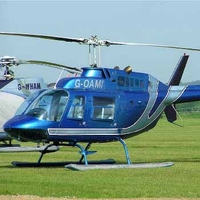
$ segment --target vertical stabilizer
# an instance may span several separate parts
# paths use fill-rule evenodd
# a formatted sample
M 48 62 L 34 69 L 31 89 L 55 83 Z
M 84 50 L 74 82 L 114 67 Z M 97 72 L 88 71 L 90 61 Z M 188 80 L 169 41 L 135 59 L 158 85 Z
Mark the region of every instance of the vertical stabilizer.
M 172 86 L 179 85 L 184 71 L 189 57 L 189 55 L 184 54 L 180 59 L 170 79 L 168 83 L 168 85 Z
M 184 71 L 189 57 L 189 55 L 184 54 L 180 59 L 170 79 L 168 83 L 169 86 L 175 86 L 179 85 Z M 170 105 L 166 107 L 164 111 L 168 121 L 172 123 L 177 120 L 177 116 L 175 108 L 175 105 Z

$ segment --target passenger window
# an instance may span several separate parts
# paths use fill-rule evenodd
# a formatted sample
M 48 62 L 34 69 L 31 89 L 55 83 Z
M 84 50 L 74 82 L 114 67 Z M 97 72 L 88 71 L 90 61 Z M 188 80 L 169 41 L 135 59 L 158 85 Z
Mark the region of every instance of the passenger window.
M 93 100 L 93 113 L 92 115 L 93 119 L 114 119 L 114 111 L 115 105 L 114 100 L 113 98 L 105 97 L 94 97 Z
M 76 96 L 73 101 L 72 105 L 68 114 L 68 117 L 71 118 L 81 119 L 83 118 L 85 103 L 84 97 L 82 96 Z
M 135 87 L 139 87 L 139 79 L 135 79 Z
M 130 80 L 130 86 L 133 87 L 134 87 L 134 79 L 132 77 Z
M 142 87 L 143 89 L 144 85 L 144 81 L 142 80 L 140 80 L 140 87 Z
M 126 87 L 129 87 L 129 79 L 130 78 L 126 77 Z
M 125 86 L 125 77 L 121 76 L 119 76 L 118 79 L 118 86 Z

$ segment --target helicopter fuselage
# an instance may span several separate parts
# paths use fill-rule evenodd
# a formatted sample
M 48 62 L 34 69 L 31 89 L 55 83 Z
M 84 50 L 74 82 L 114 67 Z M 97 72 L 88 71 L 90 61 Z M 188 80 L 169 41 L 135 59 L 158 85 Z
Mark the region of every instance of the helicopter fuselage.
M 10 136 L 22 141 L 47 142 L 51 141 L 56 142 L 109 142 L 134 136 L 151 129 L 155 126 L 166 106 L 176 102 L 182 102 L 190 100 L 191 90 L 187 90 L 187 86 L 169 86 L 159 81 L 150 75 L 144 73 L 132 72 L 107 68 L 84 68 L 80 77 L 63 78 L 57 84 L 55 89 L 48 89 L 37 92 L 30 96 L 21 106 L 15 116 L 4 125 L 4 129 Z M 200 87 L 194 89 L 200 91 Z M 200 96 L 194 96 L 194 100 Z

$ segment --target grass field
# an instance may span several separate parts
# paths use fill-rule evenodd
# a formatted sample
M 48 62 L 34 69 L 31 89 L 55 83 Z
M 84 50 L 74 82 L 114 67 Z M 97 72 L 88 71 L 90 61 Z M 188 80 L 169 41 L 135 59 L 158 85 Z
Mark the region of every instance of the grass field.
M 137 198 L 141 197 L 182 198 L 200 198 L 200 114 L 192 115 L 182 115 L 183 121 L 177 120 L 178 125 L 174 125 L 167 122 L 164 118 L 160 120 L 157 126 L 152 130 L 136 137 L 132 138 L 126 140 L 131 158 L 133 163 L 144 162 L 155 162 L 170 161 L 174 162 L 174 166 L 165 168 L 143 169 L 116 169 L 102 170 L 80 171 L 71 171 L 63 167 L 55 168 L 16 168 L 11 165 L 11 161 L 37 161 L 39 153 L 1 153 L 0 164 L 0 195 L 12 195 L 21 194 L 42 196 L 61 197 L 94 198 Z M 115 159 L 117 163 L 125 163 L 125 157 L 123 149 L 120 143 L 114 142 L 113 143 L 93 144 L 90 150 L 97 150 L 98 153 L 90 156 L 89 159 L 102 159 L 111 158 Z M 77 148 L 63 148 L 59 151 L 45 156 L 43 161 L 56 161 L 77 160 L 79 156 Z M 23 147 L 28 144 L 22 143 Z

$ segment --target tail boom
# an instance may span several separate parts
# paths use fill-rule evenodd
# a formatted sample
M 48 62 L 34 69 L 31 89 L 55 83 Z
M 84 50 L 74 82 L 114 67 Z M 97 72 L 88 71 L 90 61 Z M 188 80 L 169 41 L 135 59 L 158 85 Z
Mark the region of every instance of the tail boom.
M 183 92 L 179 98 L 174 102 L 172 103 L 183 103 L 187 102 L 200 101 L 200 85 L 190 85 L 186 86 Z

